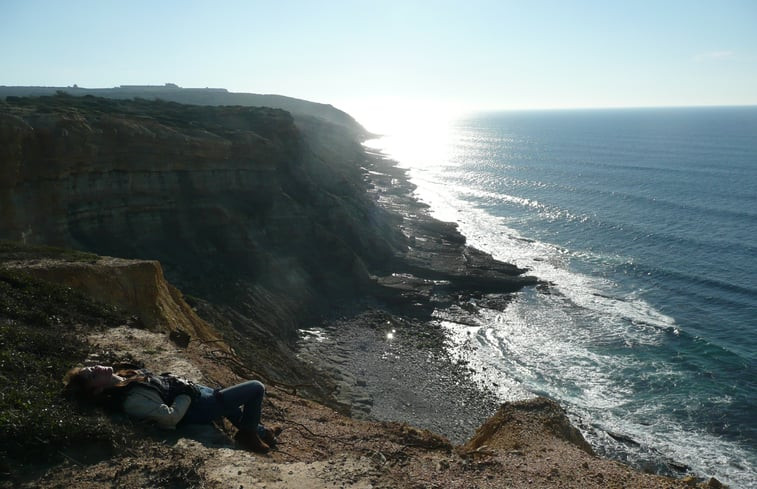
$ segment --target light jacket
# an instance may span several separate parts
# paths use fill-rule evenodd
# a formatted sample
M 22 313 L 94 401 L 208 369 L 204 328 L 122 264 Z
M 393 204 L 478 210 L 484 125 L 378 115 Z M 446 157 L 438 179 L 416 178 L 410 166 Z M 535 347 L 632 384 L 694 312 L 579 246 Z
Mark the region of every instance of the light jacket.
M 168 373 L 156 375 L 144 368 L 135 372 L 144 380 L 132 382 L 121 392 L 125 395 L 121 404 L 124 412 L 134 418 L 156 422 L 161 428 L 173 429 L 186 413 L 191 403 L 192 399 L 200 396 L 200 391 L 197 385 L 184 379 Z
M 146 420 L 156 422 L 159 427 L 167 429 L 175 429 L 176 424 L 181 420 L 186 413 L 191 403 L 191 397 L 186 394 L 181 394 L 175 397 L 171 405 L 167 405 L 156 390 L 146 386 L 138 384 L 131 388 L 123 403 L 123 411 L 128 415 L 141 420 Z

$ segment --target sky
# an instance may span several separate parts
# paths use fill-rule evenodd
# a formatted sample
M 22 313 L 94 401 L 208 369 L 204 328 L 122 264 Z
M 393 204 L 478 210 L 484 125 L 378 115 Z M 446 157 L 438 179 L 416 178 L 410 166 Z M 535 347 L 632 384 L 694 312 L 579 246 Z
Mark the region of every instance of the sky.
M 357 115 L 410 109 L 430 112 L 473 109 L 486 110 L 713 105 L 757 105 L 757 0 L 561 0 L 463 0 L 455 1 L 417 0 L 324 0 L 208 1 L 176 0 L 84 1 L 0 0 L 0 85 L 77 86 L 91 88 L 135 84 L 161 85 L 168 82 L 184 87 L 222 87 L 236 92 L 275 93 L 331 104 Z

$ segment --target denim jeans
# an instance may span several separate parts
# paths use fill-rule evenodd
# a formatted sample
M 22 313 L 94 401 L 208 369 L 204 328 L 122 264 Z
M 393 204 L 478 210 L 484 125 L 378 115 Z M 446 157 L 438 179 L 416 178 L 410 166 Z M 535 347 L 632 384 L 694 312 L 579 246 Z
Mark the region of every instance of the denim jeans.
M 194 424 L 210 423 L 223 417 L 227 418 L 236 428 L 248 430 L 256 429 L 261 434 L 263 428 L 261 422 L 262 403 L 265 393 L 265 388 L 261 382 L 252 380 L 219 390 L 215 390 L 206 386 L 198 385 L 201 395 L 198 399 L 193 399 L 181 423 Z

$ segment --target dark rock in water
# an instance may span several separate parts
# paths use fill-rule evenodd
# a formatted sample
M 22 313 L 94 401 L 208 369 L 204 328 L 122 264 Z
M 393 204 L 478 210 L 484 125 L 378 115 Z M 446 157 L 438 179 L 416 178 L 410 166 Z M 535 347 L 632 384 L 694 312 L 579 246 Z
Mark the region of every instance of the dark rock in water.
M 617 432 L 607 431 L 607 434 L 614 439 L 625 444 L 633 446 L 640 446 L 640 443 L 634 440 L 628 436 Z
M 437 287 L 451 292 L 458 291 L 476 291 L 480 293 L 508 292 L 518 290 L 525 285 L 536 284 L 536 279 L 532 277 L 521 277 L 525 270 L 493 259 L 491 255 L 465 245 L 464 239 L 458 239 L 459 234 L 454 224 L 441 228 L 445 231 L 440 235 L 428 234 L 428 218 L 407 218 L 405 221 L 406 231 L 416 238 L 415 245 L 401 254 L 397 264 L 400 269 L 424 278 L 445 281 Z
M 689 471 L 692 469 L 688 465 L 681 463 L 673 461 L 668 461 L 667 460 L 666 465 L 675 471 L 680 473 L 684 473 Z
M 709 489 L 721 489 L 725 487 L 727 487 L 717 479 L 713 477 L 708 480 L 708 481 L 705 487 Z
M 547 294 L 552 294 L 552 288 L 551 290 L 552 283 L 539 283 L 536 287 L 536 288 L 540 293 Z
M 504 311 L 507 306 L 509 305 L 512 300 L 512 294 L 487 294 L 480 298 L 477 302 L 479 306 L 500 311 Z
M 407 301 L 428 301 L 430 298 L 435 285 L 433 281 L 413 276 L 412 274 L 391 274 L 393 275 L 375 278 L 377 284 L 376 293 L 384 297 L 389 300 L 403 299 Z

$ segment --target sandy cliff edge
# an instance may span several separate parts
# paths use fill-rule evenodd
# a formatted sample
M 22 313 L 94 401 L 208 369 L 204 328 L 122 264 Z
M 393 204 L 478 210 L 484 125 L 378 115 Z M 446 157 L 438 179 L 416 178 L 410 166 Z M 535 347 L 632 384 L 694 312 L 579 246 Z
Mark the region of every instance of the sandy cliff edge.
M 100 302 L 116 306 L 138 317 L 141 324 L 151 331 L 173 333 L 177 339 L 186 335 L 203 342 L 216 342 L 219 346 L 223 344 L 218 334 L 211 325 L 199 317 L 185 301 L 181 292 L 166 281 L 160 262 L 148 260 L 135 260 L 107 257 L 101 257 L 94 263 L 74 262 L 48 259 L 27 261 L 12 261 L 3 263 L 4 268 L 17 269 L 35 277 L 79 290 Z

